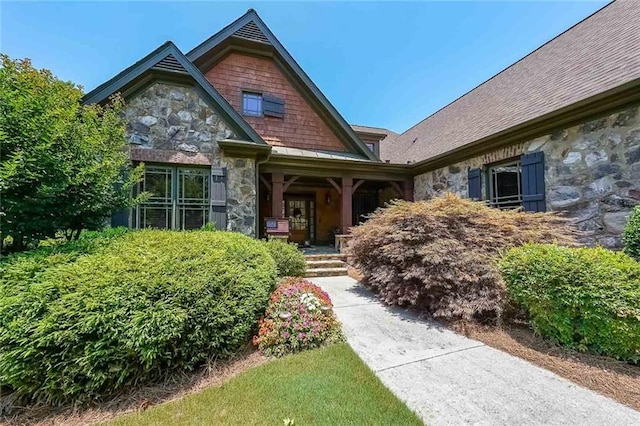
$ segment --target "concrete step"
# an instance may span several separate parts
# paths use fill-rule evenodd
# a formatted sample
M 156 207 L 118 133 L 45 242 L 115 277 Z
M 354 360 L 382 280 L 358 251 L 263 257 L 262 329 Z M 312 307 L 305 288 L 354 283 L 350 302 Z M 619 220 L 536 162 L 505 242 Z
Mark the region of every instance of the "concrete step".
M 304 277 L 319 277 L 340 276 L 344 276 L 348 275 L 346 266 L 342 268 L 324 268 L 308 269 Z
M 346 264 L 341 260 L 327 259 L 325 260 L 307 260 L 307 265 L 308 269 L 327 268 L 337 268 L 346 267 Z
M 347 259 L 347 255 L 336 253 L 334 254 L 323 254 L 309 255 L 305 255 L 305 259 L 308 261 L 331 260 L 341 260 L 343 261 Z

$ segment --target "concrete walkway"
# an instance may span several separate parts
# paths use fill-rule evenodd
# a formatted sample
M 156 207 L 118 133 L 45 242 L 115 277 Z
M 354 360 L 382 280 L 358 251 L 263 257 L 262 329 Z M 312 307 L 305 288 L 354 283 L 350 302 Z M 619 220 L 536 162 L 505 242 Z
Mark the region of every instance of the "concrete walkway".
M 383 307 L 368 290 L 349 277 L 329 277 L 311 279 L 330 294 L 338 317 L 351 346 L 390 390 L 422 417 L 426 424 L 446 425 L 457 424 L 506 425 L 640 425 L 640 413 L 525 361 L 455 333 L 434 322 L 422 320 L 403 309 Z

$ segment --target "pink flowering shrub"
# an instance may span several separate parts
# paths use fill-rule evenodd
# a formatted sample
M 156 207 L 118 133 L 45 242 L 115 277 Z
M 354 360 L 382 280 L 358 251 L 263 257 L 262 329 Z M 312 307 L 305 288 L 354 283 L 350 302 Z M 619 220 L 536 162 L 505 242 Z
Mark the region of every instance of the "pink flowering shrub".
M 272 356 L 280 356 L 344 340 L 340 328 L 340 324 L 337 320 L 332 310 L 333 306 L 328 294 L 319 287 L 308 281 L 298 277 L 289 277 L 281 283 L 271 295 L 269 303 L 263 318 L 259 320 L 259 334 L 253 338 L 253 342 L 264 354 Z

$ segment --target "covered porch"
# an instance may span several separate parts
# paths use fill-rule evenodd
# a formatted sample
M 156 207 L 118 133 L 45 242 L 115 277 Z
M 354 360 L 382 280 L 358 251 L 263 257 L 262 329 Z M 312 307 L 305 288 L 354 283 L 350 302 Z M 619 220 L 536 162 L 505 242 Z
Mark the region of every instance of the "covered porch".
M 413 180 L 402 173 L 397 173 L 393 165 L 349 160 L 345 161 L 333 161 L 316 158 L 311 164 L 304 158 L 285 158 L 274 156 L 265 164 L 260 166 L 258 191 L 259 205 L 259 237 L 266 237 L 265 222 L 266 218 L 289 218 L 289 241 L 304 245 L 335 245 L 336 235 L 348 234 L 351 227 L 366 220 L 366 216 L 392 199 L 399 199 L 413 200 Z

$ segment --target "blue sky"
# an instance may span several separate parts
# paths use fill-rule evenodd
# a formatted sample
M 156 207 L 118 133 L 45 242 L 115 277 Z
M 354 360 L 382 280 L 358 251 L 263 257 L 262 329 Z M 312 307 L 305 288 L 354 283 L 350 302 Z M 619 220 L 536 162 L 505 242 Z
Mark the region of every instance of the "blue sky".
M 0 6 L 0 51 L 16 58 L 30 57 L 35 66 L 51 69 L 59 78 L 83 85 L 89 91 L 142 57 L 167 40 L 172 40 L 186 52 L 245 12 L 250 7 L 254 8 L 284 45 L 349 123 L 386 127 L 400 133 L 500 71 L 604 5 L 607 1 L 523 2 L 349 2 L 312 3 L 308 2 L 225 2 L 13 2 L 1 1 Z

